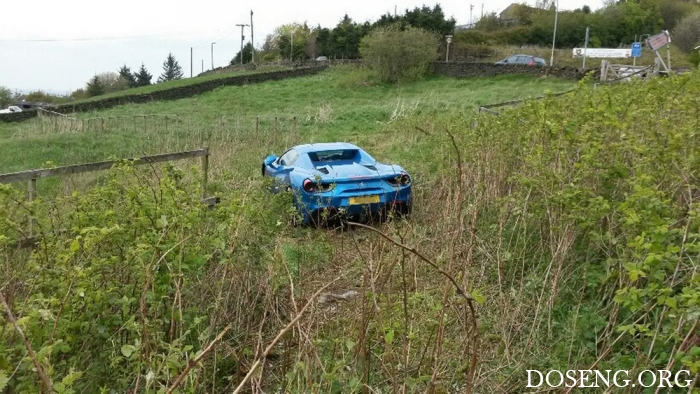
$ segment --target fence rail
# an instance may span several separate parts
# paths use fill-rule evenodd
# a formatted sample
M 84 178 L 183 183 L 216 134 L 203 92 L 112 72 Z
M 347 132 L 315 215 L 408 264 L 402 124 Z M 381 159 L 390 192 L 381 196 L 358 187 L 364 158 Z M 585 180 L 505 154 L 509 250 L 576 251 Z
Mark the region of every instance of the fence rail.
M 0 174 L 0 183 L 10 183 L 57 176 L 62 176 L 86 172 L 91 172 L 109 169 L 117 162 L 115 159 L 111 161 L 106 161 L 65 166 L 57 167 L 46 169 L 35 169 L 12 173 Z M 178 160 L 196 157 L 206 157 L 209 155 L 208 148 L 174 153 L 169 153 L 132 159 L 136 165 Z
M 36 198 L 37 192 L 36 183 L 38 179 L 59 176 L 64 176 L 81 173 L 99 171 L 112 168 L 115 164 L 122 160 L 110 160 L 99 162 L 78 164 L 44 169 L 35 169 L 11 173 L 0 174 L 0 184 L 4 184 L 18 182 L 27 181 L 27 200 L 31 202 Z M 134 165 L 142 165 L 200 157 L 202 168 L 202 188 L 203 190 L 202 203 L 211 207 L 220 201 L 217 197 L 207 197 L 207 190 L 209 163 L 209 147 L 201 149 L 148 156 L 126 160 L 132 161 Z M 33 246 L 36 242 L 36 238 L 33 231 L 35 223 L 33 218 L 30 213 L 28 224 L 28 237 L 18 241 L 16 245 L 21 248 Z
M 559 92 L 549 95 L 545 95 L 529 98 L 509 101 L 492 104 L 484 105 L 478 107 L 478 113 L 485 112 L 497 115 L 501 113 L 492 109 L 507 106 L 512 106 L 523 103 L 527 101 L 543 99 L 547 97 L 556 97 L 564 95 L 572 92 L 576 89 L 571 89 L 565 91 Z

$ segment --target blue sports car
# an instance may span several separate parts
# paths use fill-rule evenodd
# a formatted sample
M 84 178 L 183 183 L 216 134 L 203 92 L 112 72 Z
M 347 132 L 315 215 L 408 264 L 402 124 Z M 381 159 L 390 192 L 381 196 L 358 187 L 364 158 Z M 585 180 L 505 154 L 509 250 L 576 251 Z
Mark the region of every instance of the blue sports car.
M 336 142 L 298 145 L 288 150 L 280 157 L 273 155 L 267 156 L 262 163 L 262 175 L 274 178 L 273 192 L 289 191 L 293 193 L 295 206 L 302 218 L 302 224 L 321 224 L 331 218 L 348 217 L 366 218 L 368 214 L 385 214 L 390 211 L 403 215 L 410 214 L 412 207 L 412 179 L 406 170 L 399 166 L 380 163 L 362 149 L 350 143 Z

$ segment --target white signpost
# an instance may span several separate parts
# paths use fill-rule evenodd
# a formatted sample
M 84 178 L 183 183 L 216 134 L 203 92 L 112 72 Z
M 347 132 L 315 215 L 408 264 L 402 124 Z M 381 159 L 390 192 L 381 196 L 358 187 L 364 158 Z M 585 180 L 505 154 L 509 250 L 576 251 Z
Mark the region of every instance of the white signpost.
M 573 48 L 573 58 L 581 57 L 585 56 L 589 58 L 629 58 L 632 56 L 632 52 L 631 48 L 620 48 L 616 49 L 604 48 Z

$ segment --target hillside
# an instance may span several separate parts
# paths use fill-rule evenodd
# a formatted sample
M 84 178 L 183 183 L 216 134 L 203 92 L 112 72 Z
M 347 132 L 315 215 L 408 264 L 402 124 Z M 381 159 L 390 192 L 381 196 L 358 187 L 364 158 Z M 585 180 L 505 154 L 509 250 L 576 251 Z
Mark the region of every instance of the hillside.
M 0 376 L 9 376 L 14 391 L 38 392 L 40 373 L 56 387 L 78 391 L 157 392 L 181 383 L 180 392 L 232 392 L 238 385 L 251 392 L 527 392 L 527 370 L 626 369 L 632 381 L 641 370 L 686 369 L 697 377 L 700 361 L 697 334 L 700 288 L 696 273 L 700 239 L 698 127 L 700 73 L 594 88 L 584 81 L 573 94 L 531 102 L 496 116 L 475 113 L 475 105 L 566 90 L 573 84 L 548 78 L 501 77 L 456 80 L 438 76 L 400 87 L 377 84 L 358 70 L 339 68 L 306 78 L 219 89 L 196 98 L 118 107 L 80 117 L 94 119 L 84 131 L 76 122 L 41 120 L 0 126 L 4 154 L 0 158 L 0 173 L 32 167 L 48 160 L 63 164 L 204 146 L 212 148 L 211 179 L 221 202 L 214 210 L 202 206 L 197 162 L 175 163 L 175 167 L 121 166 L 102 176 L 72 176 L 53 186 L 64 198 L 43 198 L 27 203 L 20 186 L 0 188 L 0 247 L 7 262 L 2 267 L 3 293 L 36 354 L 35 365 L 12 325 L 0 334 Z M 379 159 L 402 163 L 415 177 L 416 213 L 407 220 L 341 230 L 299 228 L 288 225 L 289 196 L 271 194 L 258 173 L 261 158 L 298 142 L 337 140 L 359 143 Z M 37 231 L 47 234 L 37 251 L 15 250 L 9 245 L 25 229 L 27 211 L 35 213 Z

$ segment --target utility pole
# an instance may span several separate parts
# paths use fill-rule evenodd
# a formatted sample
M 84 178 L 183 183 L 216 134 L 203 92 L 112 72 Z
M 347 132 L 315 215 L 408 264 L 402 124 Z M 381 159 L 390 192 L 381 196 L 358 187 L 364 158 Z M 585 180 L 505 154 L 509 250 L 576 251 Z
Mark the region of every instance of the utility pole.
M 236 24 L 236 26 L 240 26 L 241 28 L 241 50 L 240 54 L 241 60 L 241 65 L 243 65 L 243 44 L 245 36 L 244 35 L 244 27 L 250 26 L 247 24 Z
M 583 62 L 582 67 L 585 71 L 586 66 L 586 62 L 587 48 L 589 40 L 589 27 L 587 27 L 586 30 L 585 41 L 584 45 Z
M 553 65 L 556 34 L 558 19 L 558 12 L 559 8 L 558 6 L 559 0 L 557 0 L 556 3 L 555 18 L 553 35 L 552 52 L 551 50 L 550 67 L 554 66 Z
M 397 15 L 397 7 L 395 4 L 395 12 L 394 16 L 396 19 Z
M 191 47 L 191 79 L 193 76 L 193 47 Z
M 204 59 L 202 59 L 202 74 L 204 71 Z
M 293 37 L 295 29 L 294 29 L 292 30 L 291 31 L 290 48 L 290 61 L 293 61 Z
M 482 3 L 481 8 L 481 19 L 483 19 L 484 15 L 484 3 Z
M 254 57 L 254 45 L 253 26 L 253 12 L 251 9 L 251 20 L 250 24 L 251 30 L 251 47 L 252 45 L 251 52 L 251 63 L 255 64 Z
M 213 46 L 215 43 L 216 42 L 212 42 L 211 45 L 211 63 L 212 67 L 211 65 L 212 71 L 214 68 L 213 51 Z
M 469 24 L 470 28 L 473 28 L 473 24 L 472 11 L 474 7 L 474 5 L 472 4 L 470 4 L 470 15 Z

